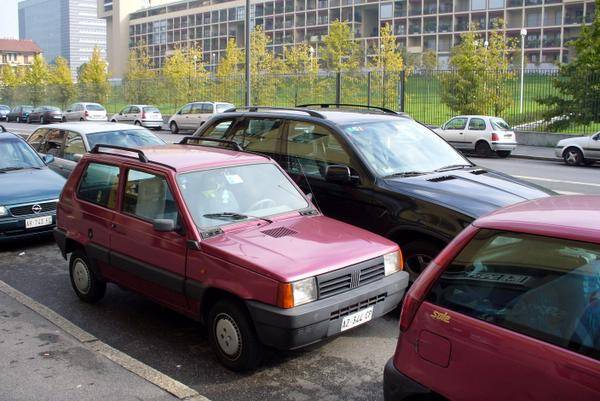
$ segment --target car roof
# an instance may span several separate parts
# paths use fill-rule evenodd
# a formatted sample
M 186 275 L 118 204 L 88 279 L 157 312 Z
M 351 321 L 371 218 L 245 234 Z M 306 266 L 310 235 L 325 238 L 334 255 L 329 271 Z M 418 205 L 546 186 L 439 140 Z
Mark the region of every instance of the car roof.
M 141 150 L 148 160 L 148 164 L 140 161 L 136 158 L 134 158 L 136 164 L 152 166 L 152 162 L 160 165 L 169 167 L 177 172 L 184 172 L 237 165 L 260 163 L 273 163 L 270 159 L 262 155 L 248 152 L 231 150 L 224 148 L 208 146 L 173 144 L 145 147 Z M 98 154 L 89 154 L 83 157 L 106 158 L 113 160 L 117 159 L 121 162 L 131 162 L 131 157 L 123 157 L 120 150 L 111 151 L 110 149 L 100 148 L 102 153 Z
M 346 109 L 336 110 L 321 108 L 315 108 L 279 109 L 260 108 L 259 111 L 249 111 L 241 110 L 233 112 L 227 112 L 219 114 L 220 118 L 235 117 L 244 115 L 266 117 L 279 117 L 292 118 L 310 119 L 313 121 L 325 121 L 333 123 L 337 125 L 351 125 L 359 123 L 378 122 L 396 120 L 399 118 L 410 119 L 407 115 L 389 114 L 378 112 L 374 112 L 351 110 Z M 324 119 L 312 116 L 302 110 L 307 110 L 322 115 Z
M 0 140 L 8 139 L 12 139 L 16 138 L 22 140 L 20 141 L 24 141 L 25 140 L 18 135 L 14 133 L 7 131 L 3 131 L 5 132 L 0 132 Z
M 85 122 L 75 122 L 59 123 L 46 125 L 39 128 L 54 129 L 59 129 L 70 130 L 85 135 L 94 133 L 111 131 L 118 130 L 139 130 L 141 127 L 127 124 L 107 122 Z
M 476 220 L 473 224 L 478 227 L 482 228 L 520 232 L 596 243 L 600 244 L 600 195 L 569 195 L 548 197 L 516 204 L 496 211 Z

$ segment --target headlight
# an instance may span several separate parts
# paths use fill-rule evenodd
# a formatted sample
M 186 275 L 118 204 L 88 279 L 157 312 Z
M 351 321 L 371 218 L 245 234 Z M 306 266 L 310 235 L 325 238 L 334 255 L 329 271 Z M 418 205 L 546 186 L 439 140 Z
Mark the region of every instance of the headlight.
M 403 266 L 403 260 L 402 255 L 400 251 L 397 251 L 384 255 L 384 268 L 385 276 L 395 273 L 402 270 Z
M 277 305 L 283 308 L 290 308 L 308 303 L 317 299 L 317 289 L 315 277 L 310 277 L 305 279 L 300 280 L 290 283 L 280 283 L 278 288 Z
M 0 217 L 3 217 L 8 215 L 8 211 L 6 207 L 2 206 L 0 206 Z

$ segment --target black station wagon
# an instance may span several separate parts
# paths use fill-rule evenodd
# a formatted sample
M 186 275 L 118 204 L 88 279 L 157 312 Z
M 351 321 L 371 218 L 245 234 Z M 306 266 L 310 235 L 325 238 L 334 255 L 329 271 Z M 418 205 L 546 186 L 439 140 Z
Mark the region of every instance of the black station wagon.
M 315 202 L 324 214 L 382 235 L 399 243 L 404 254 L 405 266 L 413 280 L 441 249 L 474 219 L 498 208 L 526 200 L 550 196 L 554 192 L 501 173 L 476 166 L 430 129 L 407 116 L 385 109 L 361 108 L 330 105 L 307 105 L 292 109 L 254 107 L 243 109 L 233 109 L 209 119 L 193 136 L 236 141 L 245 150 L 263 153 L 277 161 L 306 193 L 312 193 Z

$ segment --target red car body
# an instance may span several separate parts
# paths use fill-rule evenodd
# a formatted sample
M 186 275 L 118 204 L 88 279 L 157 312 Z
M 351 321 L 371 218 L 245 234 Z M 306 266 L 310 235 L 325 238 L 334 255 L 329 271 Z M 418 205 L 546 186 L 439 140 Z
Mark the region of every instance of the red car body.
M 417 280 L 405 296 L 400 319 L 400 334 L 394 356 L 388 362 L 384 371 L 384 392 L 386 401 L 418 399 L 487 400 L 600 400 L 600 261 L 596 258 L 600 253 L 600 197 L 588 196 L 547 198 L 518 204 L 498 211 L 477 220 L 450 243 Z M 523 247 L 525 262 L 521 263 L 509 252 L 517 252 Z M 488 295 L 470 298 L 469 291 Z M 477 292 L 486 285 L 485 292 Z
M 133 150 L 139 157 L 128 157 L 117 149 L 107 152 L 93 151 L 82 158 L 67 182 L 60 198 L 55 238 L 64 256 L 71 252 L 71 280 L 77 294 L 84 300 L 96 301 L 101 297 L 78 292 L 82 273 L 92 283 L 112 282 L 136 291 L 192 318 L 210 323 L 212 310 L 219 304 L 229 304 L 221 314 L 240 319 L 238 328 L 250 349 L 256 342 L 281 349 L 292 349 L 316 342 L 342 331 L 340 324 L 345 317 L 372 307 L 372 319 L 385 314 L 398 305 L 408 284 L 408 273 L 401 271 L 401 259 L 394 274 L 384 274 L 386 254 L 399 254 L 398 245 L 380 236 L 321 215 L 275 162 L 263 156 L 220 148 L 188 145 L 170 145 Z M 282 182 L 289 182 L 288 193 L 297 190 L 307 207 L 258 219 L 246 219 L 203 231 L 195 222 L 182 191 L 181 176 L 192 173 L 266 164 L 272 165 L 281 175 Z M 134 190 L 141 194 L 140 184 L 129 186 L 130 171 L 161 177 L 173 195 L 172 204 L 178 212 L 179 229 L 158 229 L 155 223 L 126 212 L 125 205 Z M 83 199 L 79 192 L 91 164 L 118 167 L 118 189 L 105 206 Z M 290 305 L 285 291 L 291 283 L 314 277 L 319 289 L 317 298 L 301 305 Z M 339 281 L 339 291 L 326 297 L 322 283 L 333 278 Z M 255 367 L 256 361 L 225 361 L 226 366 L 238 370 Z M 151 197 L 156 193 L 150 191 L 144 196 Z M 238 177 L 231 182 L 239 183 L 242 178 Z

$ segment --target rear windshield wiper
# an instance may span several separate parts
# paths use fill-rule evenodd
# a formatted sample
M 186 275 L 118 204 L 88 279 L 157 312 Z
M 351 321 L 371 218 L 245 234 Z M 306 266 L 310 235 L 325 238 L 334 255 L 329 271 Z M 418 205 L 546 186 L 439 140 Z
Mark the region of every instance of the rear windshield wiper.
M 256 219 L 262 220 L 268 223 L 272 223 L 273 221 L 269 219 L 261 217 L 242 214 L 234 212 L 219 212 L 221 213 L 216 213 L 204 214 L 203 217 L 214 219 L 229 220 L 243 220 L 251 218 Z
M 420 175 L 430 174 L 430 172 L 416 171 L 407 171 L 405 172 L 399 172 L 388 175 L 383 177 L 384 178 L 403 177 L 419 176 Z
M 472 167 L 472 165 L 462 164 L 454 164 L 456 165 L 451 165 L 442 167 L 435 170 L 433 171 L 436 172 L 440 172 L 452 170 L 460 169 L 468 167 Z

